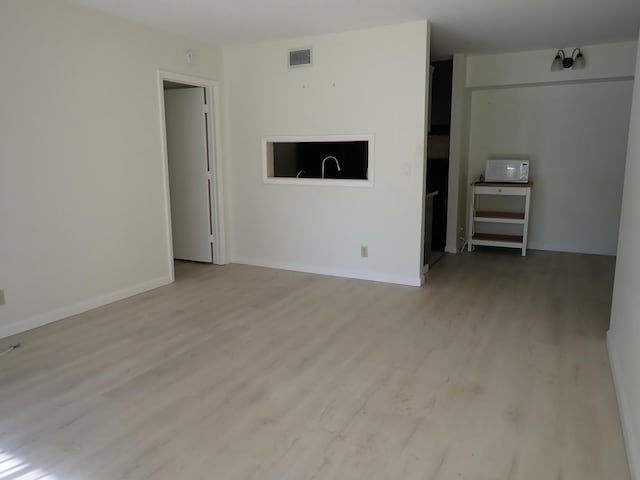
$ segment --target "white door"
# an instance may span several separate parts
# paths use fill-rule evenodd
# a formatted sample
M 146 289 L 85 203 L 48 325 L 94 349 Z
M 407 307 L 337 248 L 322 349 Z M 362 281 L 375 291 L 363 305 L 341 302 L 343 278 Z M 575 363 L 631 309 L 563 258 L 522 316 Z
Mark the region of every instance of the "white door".
M 207 128 L 205 97 L 205 90 L 201 87 L 168 90 L 164 92 L 171 212 L 173 247 L 174 258 L 178 259 L 212 263 L 212 233 L 211 198 L 209 174 L 210 167 Z

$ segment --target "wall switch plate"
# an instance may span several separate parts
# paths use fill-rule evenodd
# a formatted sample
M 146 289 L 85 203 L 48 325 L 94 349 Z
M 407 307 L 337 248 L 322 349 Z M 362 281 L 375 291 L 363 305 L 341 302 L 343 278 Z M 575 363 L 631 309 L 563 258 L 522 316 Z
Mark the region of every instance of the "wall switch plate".
M 5 303 L 5 297 L 4 290 L 2 289 L 0 289 L 0 305 L 4 305 Z
M 363 245 L 362 247 L 361 245 L 361 257 L 365 258 L 368 257 L 368 246 Z

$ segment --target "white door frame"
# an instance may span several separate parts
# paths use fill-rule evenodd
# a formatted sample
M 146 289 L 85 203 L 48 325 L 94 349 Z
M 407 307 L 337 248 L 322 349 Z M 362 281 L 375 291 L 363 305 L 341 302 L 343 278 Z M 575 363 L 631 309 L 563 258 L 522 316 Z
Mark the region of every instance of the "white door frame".
M 226 246 L 224 222 L 222 167 L 221 142 L 219 128 L 221 124 L 220 117 L 220 90 L 219 81 L 161 70 L 158 70 L 157 80 L 158 88 L 159 116 L 161 131 L 161 144 L 163 164 L 164 196 L 166 224 L 166 234 L 168 247 L 168 263 L 171 279 L 175 280 L 172 234 L 168 160 L 164 100 L 164 80 L 205 88 L 207 98 L 208 114 L 208 136 L 211 167 L 211 178 L 213 193 L 211 200 L 211 206 L 214 243 L 213 244 L 213 263 L 221 265 L 228 263 L 226 252 Z

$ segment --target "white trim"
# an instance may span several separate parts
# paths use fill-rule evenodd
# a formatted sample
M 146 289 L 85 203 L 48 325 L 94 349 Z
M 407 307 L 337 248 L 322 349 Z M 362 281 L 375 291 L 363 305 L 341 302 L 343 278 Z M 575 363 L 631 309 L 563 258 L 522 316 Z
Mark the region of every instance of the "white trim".
M 220 107 L 221 99 L 219 83 L 213 80 L 166 71 L 158 70 L 157 78 L 158 86 L 159 117 L 161 133 L 161 145 L 163 164 L 164 200 L 165 215 L 167 228 L 165 234 L 167 238 L 168 252 L 168 266 L 171 278 L 175 279 L 172 237 L 168 161 L 166 142 L 166 130 L 164 104 L 164 91 L 163 80 L 203 87 L 207 90 L 208 109 L 210 121 L 208 126 L 210 147 L 209 151 L 213 153 L 211 160 L 212 181 L 214 194 L 212 201 L 212 206 L 214 238 L 216 239 L 213 244 L 213 263 L 221 265 L 228 263 L 226 251 L 226 244 L 224 220 L 224 205 L 222 163 Z
M 164 210 L 165 218 L 167 219 L 165 233 L 168 249 L 167 267 L 171 280 L 175 281 L 172 234 L 171 213 L 169 190 L 168 153 L 167 153 L 165 113 L 164 102 L 164 92 L 163 77 L 158 70 L 157 80 L 158 84 L 159 123 L 161 134 L 161 151 L 163 162 L 162 166 L 164 206 Z
M 228 263 L 226 244 L 226 234 L 224 218 L 224 202 L 223 161 L 221 135 L 222 128 L 221 113 L 221 94 L 219 85 L 216 82 L 212 88 L 212 95 L 213 102 L 212 109 L 213 113 L 212 117 L 213 121 L 210 127 L 214 134 L 210 136 L 214 144 L 214 159 L 212 167 L 214 190 L 214 203 L 215 201 L 213 230 L 217 240 L 214 244 L 214 254 L 217 254 L 217 264 L 223 265 Z
M 596 251 L 589 249 L 581 249 L 576 247 L 572 245 L 565 245 L 544 243 L 534 242 L 528 242 L 527 249 L 545 251 L 567 253 L 589 254 L 594 255 L 615 256 L 617 252 L 615 250 L 611 251 Z
M 35 316 L 13 323 L 0 327 L 0 338 L 2 338 L 20 333 L 78 314 L 151 290 L 172 283 L 173 279 L 169 276 L 164 276 L 109 293 L 95 297 L 67 306 L 39 314 Z
M 336 135 L 275 135 L 262 137 L 261 142 L 263 183 L 267 184 L 290 185 L 356 187 L 373 187 L 375 174 L 375 134 L 338 134 Z M 277 143 L 314 142 L 339 142 L 342 141 L 364 141 L 368 142 L 368 151 L 367 180 L 314 179 L 273 177 L 268 176 L 268 143 Z
M 620 376 L 619 366 L 613 346 L 612 342 L 611 331 L 609 330 L 606 337 L 606 342 L 618 405 L 619 412 L 625 444 L 630 473 L 630 480 L 640 480 L 640 443 L 634 435 L 631 425 L 631 411 L 629 407 L 629 403 Z
M 445 251 L 446 253 L 455 254 L 459 253 L 457 249 L 457 248 L 449 246 L 450 245 L 445 245 Z
M 328 142 L 351 141 L 365 141 L 374 142 L 375 138 L 375 134 L 366 134 L 363 133 L 359 134 L 339 134 L 317 135 L 270 135 L 262 138 L 263 141 L 280 142 Z
M 423 282 L 420 276 L 416 277 L 365 271 L 347 270 L 333 268 L 314 265 L 275 261 L 239 256 L 232 256 L 231 261 L 233 263 L 285 270 L 339 277 L 373 281 L 387 283 L 421 287 Z
M 373 186 L 372 182 L 366 180 L 344 179 L 346 180 L 336 179 L 318 179 L 283 177 L 271 177 L 263 179 L 263 183 L 267 184 L 286 185 L 311 186 L 322 186 L 345 187 L 352 187 L 365 188 Z

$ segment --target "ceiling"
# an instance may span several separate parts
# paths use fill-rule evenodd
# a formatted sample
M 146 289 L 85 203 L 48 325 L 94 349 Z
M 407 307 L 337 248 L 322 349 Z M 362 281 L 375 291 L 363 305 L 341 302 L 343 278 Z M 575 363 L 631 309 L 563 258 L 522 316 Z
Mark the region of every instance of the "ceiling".
M 637 39 L 640 26 L 640 0 L 134 0 L 69 0 L 74 3 L 124 17 L 153 26 L 217 44 L 245 43 L 341 31 L 429 18 L 432 25 L 432 55 L 437 58 L 443 58 L 455 53 L 503 52 L 543 48 L 558 48 Z

